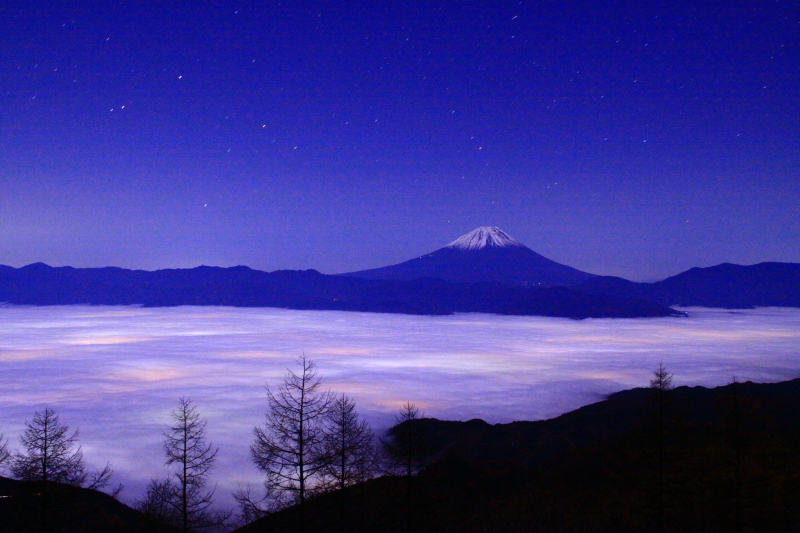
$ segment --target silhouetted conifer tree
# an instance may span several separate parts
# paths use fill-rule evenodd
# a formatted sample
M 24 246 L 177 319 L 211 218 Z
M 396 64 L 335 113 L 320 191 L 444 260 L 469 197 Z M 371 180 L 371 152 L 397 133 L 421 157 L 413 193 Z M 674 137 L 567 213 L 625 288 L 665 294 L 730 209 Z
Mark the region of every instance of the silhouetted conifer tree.
M 139 509 L 153 517 L 176 524 L 185 532 L 217 528 L 225 524 L 231 513 L 212 509 L 214 490 L 206 490 L 209 472 L 215 464 L 218 451 L 205 437 L 207 420 L 201 417 L 192 401 L 186 398 L 180 398 L 178 408 L 171 413 L 172 424 L 164 434 L 164 449 L 167 467 L 173 465 L 177 467 L 168 479 L 150 481 L 145 499 L 139 503 Z
M 408 401 L 396 416 L 396 424 L 382 442 L 385 459 L 390 470 L 401 473 L 406 479 L 406 528 L 409 533 L 412 529 L 412 477 L 424 467 L 429 457 L 428 449 L 423 435 L 414 421 L 421 418 L 418 408 Z
M 61 424 L 58 416 L 52 408 L 46 406 L 42 412 L 35 412 L 32 422 L 25 421 L 26 428 L 21 438 L 24 451 L 15 453 L 11 459 L 11 470 L 13 477 L 26 481 L 38 481 L 41 487 L 40 500 L 40 526 L 43 531 L 48 531 L 49 484 L 53 482 L 94 489 L 99 489 L 107 485 L 112 472 L 108 464 L 100 472 L 91 472 L 87 470 L 81 448 L 78 444 L 78 430 L 71 432 L 67 424 Z
M 339 489 L 339 523 L 341 532 L 345 530 L 345 487 L 364 481 L 375 468 L 376 454 L 374 436 L 367 422 L 359 419 L 353 400 L 343 394 L 332 400 L 326 415 L 325 444 L 325 466 L 322 472 L 330 482 L 331 488 Z
M 326 466 L 324 422 L 331 400 L 330 392 L 321 391 L 321 379 L 317 377 L 314 364 L 303 355 L 298 361 L 300 368 L 299 374 L 289 370 L 280 388 L 274 393 L 267 387 L 269 405 L 264 426 L 254 428 L 255 440 L 251 447 L 251 455 L 255 464 L 266 476 L 265 486 L 268 492 L 273 492 L 299 505 L 300 531 L 305 529 L 305 505 L 308 495 L 316 488 L 321 472 Z
M 0 433 L 0 466 L 1 468 L 10 457 L 11 455 L 8 449 L 8 441 L 4 437 L 2 433 Z

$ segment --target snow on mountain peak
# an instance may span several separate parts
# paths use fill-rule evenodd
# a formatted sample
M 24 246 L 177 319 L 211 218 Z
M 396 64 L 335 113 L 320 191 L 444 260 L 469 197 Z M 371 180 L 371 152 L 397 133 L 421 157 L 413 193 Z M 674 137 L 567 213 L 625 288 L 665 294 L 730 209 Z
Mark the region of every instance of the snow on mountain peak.
M 521 247 L 525 246 L 494 225 L 490 227 L 480 227 L 462 236 L 448 244 L 446 248 L 453 248 L 463 250 L 476 250 L 488 247 Z

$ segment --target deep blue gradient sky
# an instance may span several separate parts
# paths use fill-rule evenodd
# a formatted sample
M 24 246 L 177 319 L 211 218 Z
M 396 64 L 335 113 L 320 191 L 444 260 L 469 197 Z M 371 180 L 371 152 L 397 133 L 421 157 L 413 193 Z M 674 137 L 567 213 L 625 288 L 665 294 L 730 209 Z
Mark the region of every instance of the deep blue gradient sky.
M 497 225 L 541 254 L 583 270 L 639 280 L 661 278 L 691 267 L 725 262 L 800 261 L 800 2 L 783 0 L 739 2 L 537 1 L 513 2 L 121 2 L 3 2 L 0 15 L 0 264 L 19 266 L 39 260 L 55 265 L 155 268 L 245 264 L 263 270 L 315 268 L 329 274 L 376 267 L 428 253 L 480 225 Z

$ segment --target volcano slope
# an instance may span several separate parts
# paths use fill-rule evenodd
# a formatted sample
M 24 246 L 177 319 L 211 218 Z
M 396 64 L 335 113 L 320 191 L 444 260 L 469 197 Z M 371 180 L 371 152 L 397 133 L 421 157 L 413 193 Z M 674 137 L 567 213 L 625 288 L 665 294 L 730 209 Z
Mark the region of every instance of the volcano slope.
M 478 227 L 434 252 L 397 264 L 374 269 L 347 273 L 342 275 L 366 279 L 397 280 L 412 280 L 422 278 L 435 278 L 457 283 L 494 282 L 517 286 L 531 287 L 572 286 L 596 276 L 549 259 L 537 253 L 513 238 L 498 227 Z

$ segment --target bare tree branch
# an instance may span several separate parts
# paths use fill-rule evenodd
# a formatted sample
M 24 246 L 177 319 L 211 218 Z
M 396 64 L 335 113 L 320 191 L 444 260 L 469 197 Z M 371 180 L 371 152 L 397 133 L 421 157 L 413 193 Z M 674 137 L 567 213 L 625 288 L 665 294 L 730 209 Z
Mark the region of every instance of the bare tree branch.
M 26 429 L 20 439 L 26 451 L 15 453 L 12 459 L 11 471 L 14 477 L 28 481 L 56 482 L 95 489 L 100 489 L 108 483 L 112 471 L 108 463 L 101 472 L 92 473 L 87 470 L 81 448 L 78 444 L 78 429 L 70 433 L 69 426 L 60 423 L 59 417 L 52 408 L 46 406 L 43 411 L 35 413 L 32 422 L 25 422 Z
M 58 416 L 52 408 L 46 406 L 43 411 L 34 413 L 33 421 L 25 422 L 26 428 L 21 438 L 24 451 L 17 451 L 11 457 L 10 469 L 13 477 L 26 481 L 38 481 L 41 485 L 39 496 L 40 514 L 40 528 L 45 532 L 48 528 L 49 511 L 52 504 L 48 486 L 53 482 L 94 489 L 102 489 L 108 482 L 112 472 L 108 463 L 101 472 L 92 473 L 87 470 L 81 448 L 78 444 L 78 430 L 71 432 L 67 424 L 61 424 Z
M 222 526 L 231 516 L 231 512 L 212 510 L 215 489 L 206 490 L 208 474 L 215 464 L 218 449 L 206 441 L 205 434 L 207 422 L 197 411 L 196 407 L 190 399 L 181 397 L 176 410 L 171 413 L 173 423 L 164 434 L 164 450 L 166 458 L 165 465 L 177 467 L 166 480 L 151 480 L 145 499 L 138 504 L 139 509 L 151 515 L 160 517 L 160 521 L 179 525 L 184 532 L 211 529 Z
M 11 457 L 11 453 L 8 449 L 8 441 L 4 437 L 2 433 L 0 433 L 0 467 L 2 467 L 5 463 Z
M 321 471 L 325 466 L 323 418 L 327 413 L 331 399 L 330 393 L 321 391 L 321 379 L 317 377 L 315 365 L 303 355 L 298 360 L 299 374 L 289 370 L 280 388 L 274 392 L 267 387 L 268 407 L 264 426 L 254 428 L 255 441 L 251 446 L 251 456 L 255 464 L 266 476 L 265 486 L 268 492 L 279 494 L 291 502 L 300 504 L 300 518 L 302 523 L 305 501 L 308 495 L 318 488 Z
M 326 417 L 325 450 L 326 456 L 324 471 L 325 476 L 331 480 L 334 487 L 340 490 L 369 478 L 374 471 L 376 459 L 375 438 L 369 424 L 364 420 L 360 419 L 352 399 L 343 394 L 332 401 Z

